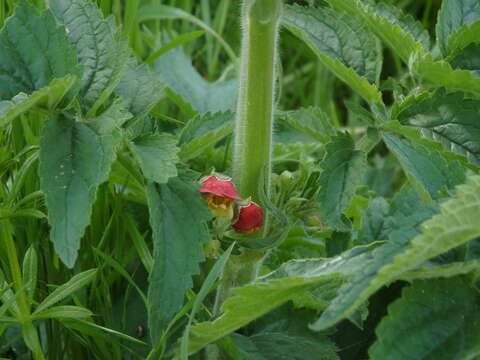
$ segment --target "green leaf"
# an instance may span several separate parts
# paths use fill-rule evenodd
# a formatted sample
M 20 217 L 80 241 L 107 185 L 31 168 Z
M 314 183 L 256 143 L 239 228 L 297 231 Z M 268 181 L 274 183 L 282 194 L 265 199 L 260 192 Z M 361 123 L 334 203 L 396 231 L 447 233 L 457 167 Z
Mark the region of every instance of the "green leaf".
M 333 7 L 343 11 L 352 17 L 359 19 L 365 25 L 405 62 L 407 62 L 411 54 L 418 50 L 428 50 L 430 41 L 428 33 L 419 22 L 415 21 L 410 15 L 405 15 L 398 9 L 390 5 L 384 3 L 374 4 L 359 0 L 327 0 Z
M 185 329 L 184 334 L 181 341 L 180 352 L 180 360 L 188 360 L 188 342 L 189 334 L 192 322 L 202 303 L 206 297 L 212 289 L 215 283 L 221 275 L 233 249 L 236 243 L 232 243 L 232 244 L 220 257 L 216 262 L 203 283 L 201 288 L 195 299 L 191 312 L 188 323 Z
M 119 136 L 98 133 L 93 127 L 84 122 L 79 122 L 63 116 L 59 116 L 49 119 L 44 129 L 40 146 L 40 172 L 41 188 L 45 194 L 48 211 L 48 219 L 51 227 L 50 238 L 54 245 L 56 251 L 65 265 L 72 268 L 76 260 L 81 238 L 89 222 L 93 204 L 98 186 L 107 180 L 111 166 L 116 156 L 116 146 L 120 140 Z
M 123 98 L 129 111 L 135 115 L 142 115 L 147 113 L 161 98 L 163 94 L 161 84 L 156 78 L 155 74 L 147 65 L 143 64 L 137 65 L 135 61 L 131 60 L 126 68 L 122 78 L 118 86 L 115 90 L 115 94 Z
M 361 227 L 358 233 L 355 243 L 358 245 L 368 244 L 375 241 L 387 239 L 386 227 L 387 217 L 390 211 L 390 204 L 383 198 L 379 197 L 371 200 L 369 203 L 368 208 L 361 221 Z
M 355 149 L 355 145 L 351 136 L 347 134 L 342 134 L 334 138 L 332 142 L 326 145 L 326 154 L 320 165 L 323 171 L 320 176 L 319 181 L 320 189 L 318 195 L 318 200 L 320 204 L 320 214 L 323 220 L 339 230 L 348 231 L 351 226 L 350 221 L 343 215 L 343 211 L 349 206 L 356 187 L 362 184 L 366 168 L 366 156 L 364 152 Z
M 385 283 L 398 276 L 404 272 L 427 260 L 465 243 L 480 236 L 480 227 L 478 223 L 478 219 L 480 215 L 480 176 L 476 175 L 467 178 L 466 184 L 456 187 L 456 196 L 441 205 L 441 212 L 422 224 L 422 233 L 414 238 L 408 250 L 397 256 L 392 264 L 386 266 L 380 271 L 375 283 Z
M 137 21 L 140 22 L 155 20 L 180 19 L 187 21 L 203 29 L 217 40 L 221 44 L 232 61 L 236 63 L 236 56 L 235 54 L 227 42 L 212 28 L 195 16 L 183 10 L 172 6 L 161 4 L 149 4 L 141 7 L 138 11 Z
M 178 178 L 170 178 L 167 184 L 160 185 L 150 184 L 147 190 L 147 196 L 150 214 L 150 221 L 153 231 L 154 253 L 154 265 L 149 280 L 148 298 L 149 302 L 149 326 L 153 343 L 157 342 L 171 319 L 182 307 L 186 291 L 192 287 L 192 276 L 199 273 L 199 267 L 198 263 L 204 260 L 202 245 L 210 239 L 205 223 L 212 215 L 194 185 Z
M 380 67 L 381 58 L 374 39 L 363 29 L 361 25 L 349 17 L 325 8 L 305 8 L 298 6 L 288 6 L 284 12 L 282 23 L 287 29 L 306 43 L 329 70 L 346 83 L 369 103 L 381 102 L 381 95 L 376 87 L 368 82 L 374 82 L 377 78 L 377 72 Z
M 23 261 L 22 270 L 23 280 L 27 287 L 26 292 L 29 299 L 34 299 L 35 292 L 37 285 L 38 261 L 37 254 L 34 247 L 30 246 L 25 254 Z
M 166 87 L 167 94 L 182 107 L 183 107 L 190 113 L 194 114 L 197 112 L 201 113 L 234 110 L 237 91 L 237 80 L 220 81 L 215 83 L 211 83 L 205 80 L 195 69 L 192 65 L 191 60 L 184 52 L 182 48 L 178 47 L 171 50 L 157 59 L 153 65 L 153 69 L 159 74 L 159 78 Z
M 444 56 L 448 55 L 449 42 L 450 36 L 464 25 L 468 25 L 480 20 L 480 3 L 476 0 L 444 0 L 438 14 L 436 29 L 438 44 Z
M 162 184 L 167 183 L 170 178 L 177 176 L 177 170 L 176 165 L 179 161 L 177 154 L 179 150 L 176 146 L 177 141 L 173 136 L 165 134 L 151 134 L 135 139 L 132 143 L 132 148 L 139 161 L 144 176 L 149 180 Z
M 94 315 L 91 311 L 83 307 L 66 305 L 67 306 L 55 306 L 36 313 L 33 315 L 33 319 L 37 320 L 44 319 L 80 319 L 89 318 Z
M 10 121 L 34 107 L 40 107 L 49 110 L 54 110 L 56 106 L 60 103 L 70 89 L 76 82 L 76 78 L 73 76 L 67 76 L 60 79 L 55 79 L 47 86 L 28 95 L 20 93 L 10 100 L 0 101 L 0 127 L 6 126 Z
M 470 283 L 466 277 L 449 278 L 414 282 L 413 285 L 404 289 L 402 297 L 388 307 L 388 316 L 384 317 L 376 330 L 377 340 L 369 351 L 370 360 L 403 360 L 407 358 L 414 360 L 434 360 L 475 359 L 480 353 L 480 346 L 478 342 L 480 335 L 480 309 L 477 302 L 478 292 Z
M 358 259 L 357 267 L 353 266 L 353 270 L 349 273 L 350 277 L 346 283 L 340 288 L 335 298 L 317 321 L 310 327 L 318 331 L 326 329 L 334 325 L 341 320 L 351 315 L 373 294 L 387 282 L 376 282 L 379 270 L 391 263 L 397 255 L 403 253 L 409 246 L 409 241 L 420 233 L 419 226 L 424 220 L 428 219 L 436 212 L 436 208 L 425 205 L 414 191 L 404 187 L 396 196 L 391 204 L 391 214 L 387 222 L 388 242 L 383 245 L 374 247 L 372 251 L 367 253 Z M 312 271 L 315 271 L 315 264 L 312 264 Z M 342 253 L 340 257 L 346 256 Z M 301 264 L 297 266 L 301 269 Z
M 470 99 L 466 99 L 462 93 L 447 94 L 442 91 L 431 94 L 423 94 L 417 97 L 409 97 L 404 103 L 397 106 L 395 118 L 404 124 L 415 127 L 420 128 L 422 136 L 441 143 L 446 150 L 466 156 L 470 161 L 480 167 L 480 124 L 478 120 L 480 116 L 480 101 Z
M 318 339 L 276 332 L 267 332 L 265 333 L 255 334 L 249 337 L 243 336 L 235 333 L 232 338 L 249 360 L 275 360 L 284 358 L 288 354 L 288 360 L 336 360 L 340 359 L 336 353 L 334 345 L 326 339 L 319 341 Z
M 78 290 L 86 286 L 93 280 L 97 273 L 97 269 L 91 269 L 75 275 L 67 282 L 59 286 L 40 303 L 33 314 L 34 315 L 40 314 L 44 310 L 48 309 L 53 305 L 63 300 Z
M 410 70 L 414 76 L 418 76 L 437 87 L 443 87 L 453 91 L 462 91 L 476 95 L 480 94 L 480 78 L 474 76 L 474 74 L 468 70 L 454 70 L 450 64 L 443 60 L 435 61 L 431 54 L 425 54 L 418 52 L 411 57 L 409 64 Z
M 235 114 L 227 110 L 227 112 L 223 112 L 199 114 L 192 118 L 182 130 L 179 141 L 181 147 L 180 156 L 184 161 L 197 157 L 210 147 L 214 146 L 216 143 L 232 133 L 234 125 Z
M 384 133 L 383 138 L 385 143 L 391 152 L 397 157 L 413 186 L 417 186 L 417 190 L 423 195 L 424 189 L 432 199 L 437 199 L 443 196 L 445 192 L 452 189 L 457 185 L 465 182 L 465 170 L 457 160 L 450 159 L 442 155 L 442 153 L 433 149 L 429 149 L 423 146 L 409 143 L 407 140 L 403 140 L 394 135 L 389 135 Z
M 447 264 L 442 265 L 438 265 L 434 263 L 428 263 L 425 265 L 406 272 L 401 275 L 401 279 L 410 282 L 421 279 L 422 280 L 426 279 L 439 278 L 446 278 L 473 273 L 480 272 L 480 260 L 473 260 L 466 262 L 458 262 Z
M 301 132 L 322 143 L 328 142 L 332 137 L 336 135 L 336 129 L 321 108 L 317 107 L 309 107 L 307 108 L 301 108 L 297 110 L 283 112 L 281 115 L 282 120 L 290 127 Z
M 98 108 L 108 97 L 119 83 L 128 58 L 129 51 L 126 40 L 120 41 L 113 17 L 104 20 L 102 14 L 95 4 L 81 0 L 48 0 L 49 6 L 59 23 L 65 26 L 70 42 L 76 47 L 80 64 L 82 64 L 84 69 L 81 92 L 82 99 L 87 108 L 93 107 Z
M 46 87 L 56 78 L 63 78 L 70 74 L 77 78 L 81 78 L 81 69 L 78 65 L 75 49 L 69 44 L 65 30 L 57 26 L 54 18 L 49 11 L 40 12 L 23 2 L 17 7 L 14 15 L 7 20 L 0 36 L 0 99 L 10 99 L 21 92 L 28 94 Z M 45 96 L 45 91 L 41 96 Z
M 339 284 L 338 279 L 344 276 L 350 276 L 358 272 L 370 251 L 372 247 L 354 248 L 338 257 L 327 260 L 323 259 L 316 262 L 311 266 L 303 267 L 304 264 L 310 264 L 310 260 L 301 261 L 297 263 L 286 263 L 280 269 L 255 283 L 232 289 L 233 296 L 226 301 L 223 306 L 223 314 L 215 320 L 201 323 L 192 327 L 189 342 L 189 352 L 194 353 L 210 343 L 215 341 L 247 324 L 288 301 L 302 296 L 310 289 L 325 286 L 330 289 L 333 280 L 335 287 Z
M 478 44 L 480 41 L 478 35 L 480 31 L 480 10 L 479 12 L 479 19 L 473 23 L 469 24 L 465 24 L 453 32 L 451 34 L 448 40 L 448 53 L 450 58 L 454 57 L 467 47 L 472 44 Z
M 459 70 L 468 70 L 475 77 L 480 77 L 480 44 L 474 44 L 472 43 L 465 48 L 452 58 L 451 58 L 450 62 L 453 68 Z

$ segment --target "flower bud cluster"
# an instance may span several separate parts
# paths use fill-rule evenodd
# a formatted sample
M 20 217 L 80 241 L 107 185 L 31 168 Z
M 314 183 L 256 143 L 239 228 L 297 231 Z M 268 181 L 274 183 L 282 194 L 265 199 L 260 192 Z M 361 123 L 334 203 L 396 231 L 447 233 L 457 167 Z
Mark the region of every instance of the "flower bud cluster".
M 238 194 L 234 184 L 231 178 L 217 174 L 213 174 L 200 180 L 201 186 L 199 189 L 213 214 L 217 217 L 221 217 L 231 219 L 233 228 L 238 232 L 249 234 L 257 231 L 261 229 L 263 225 L 264 216 L 262 207 L 251 200 L 251 198 L 246 199 L 242 199 Z

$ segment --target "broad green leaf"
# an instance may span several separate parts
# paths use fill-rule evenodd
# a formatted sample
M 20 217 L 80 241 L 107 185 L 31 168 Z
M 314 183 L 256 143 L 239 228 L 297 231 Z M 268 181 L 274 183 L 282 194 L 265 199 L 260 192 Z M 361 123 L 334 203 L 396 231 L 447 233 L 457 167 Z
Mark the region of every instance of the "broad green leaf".
M 440 152 L 433 149 L 429 149 L 421 145 L 412 144 L 406 139 L 401 139 L 394 135 L 384 134 L 383 137 L 385 143 L 391 152 L 397 157 L 413 186 L 416 186 L 421 195 L 425 190 L 432 199 L 437 199 L 442 197 L 447 191 L 451 190 L 457 185 L 465 182 L 465 170 L 457 160 L 450 159 L 446 157 Z
M 431 54 L 425 54 L 418 52 L 412 56 L 409 62 L 410 71 L 414 75 L 424 79 L 425 81 L 438 87 L 443 87 L 453 91 L 462 91 L 476 95 L 480 94 L 480 78 L 475 77 L 470 70 L 454 70 L 450 64 L 443 60 L 434 60 Z
M 234 113 L 228 111 L 226 112 L 199 114 L 192 118 L 182 130 L 179 141 L 179 143 L 181 148 L 179 156 L 185 161 L 196 157 L 201 154 L 207 149 L 215 145 L 216 143 L 232 133 L 234 125 Z
M 328 282 L 338 276 L 331 273 L 324 275 L 320 274 L 317 276 L 309 278 L 294 278 L 294 277 L 268 281 L 263 283 L 256 283 L 233 289 L 233 296 L 226 301 L 223 307 L 223 314 L 214 321 L 204 322 L 190 328 L 189 352 L 194 353 L 201 349 L 206 345 L 213 342 L 238 329 L 259 317 L 274 309 L 287 301 L 292 299 L 310 288 L 323 282 Z
M 190 329 L 195 316 L 199 309 L 201 304 L 212 289 L 215 283 L 221 275 L 233 249 L 236 243 L 232 243 L 232 244 L 220 257 L 210 271 L 208 275 L 203 283 L 201 288 L 195 299 L 189 319 L 188 323 L 186 327 L 181 341 L 180 352 L 180 360 L 188 360 L 188 341 Z
M 365 260 L 369 255 L 371 247 L 362 247 L 353 249 L 335 258 L 318 260 L 314 265 L 304 268 L 302 264 L 310 264 L 310 260 L 300 261 L 298 266 L 294 263 L 287 263 L 277 271 L 259 280 L 255 283 L 232 289 L 233 296 L 224 303 L 222 315 L 215 320 L 201 323 L 191 328 L 189 343 L 189 352 L 194 353 L 210 343 L 214 342 L 278 307 L 286 302 L 302 295 L 310 289 L 320 287 L 324 285 L 328 287 L 332 281 L 338 286 L 338 279 L 344 276 L 350 276 L 358 272 Z
M 464 25 L 468 25 L 480 20 L 480 3 L 476 0 L 444 0 L 438 14 L 436 29 L 438 44 L 444 56 L 448 55 L 449 39 L 452 34 Z
M 317 107 L 309 107 L 307 108 L 301 108 L 297 110 L 283 112 L 281 116 L 284 122 L 290 127 L 306 134 L 318 141 L 324 143 L 329 141 L 332 137 L 336 135 L 336 131 L 331 121 L 321 109 Z
M 40 173 L 41 187 L 46 197 L 49 223 L 51 227 L 50 238 L 54 245 L 55 250 L 65 265 L 72 268 L 76 260 L 81 238 L 89 222 L 93 204 L 98 186 L 107 180 L 111 166 L 116 156 L 116 147 L 121 138 L 108 133 L 104 134 L 97 132 L 95 128 L 84 122 L 78 122 L 65 116 L 59 116 L 50 118 L 45 127 L 41 138 L 40 161 Z
M 115 90 L 115 94 L 124 99 L 127 108 L 132 114 L 137 115 L 145 114 L 163 97 L 162 86 L 156 78 L 155 74 L 147 65 L 143 64 L 137 65 L 135 61 L 131 60 L 126 68 L 122 78 L 118 86 Z
M 344 231 L 348 231 L 351 226 L 350 221 L 343 215 L 343 211 L 349 206 L 356 187 L 362 184 L 366 168 L 366 156 L 364 152 L 355 149 L 355 145 L 351 136 L 347 134 L 342 134 L 334 138 L 332 142 L 326 145 L 326 154 L 320 165 L 322 172 L 318 181 L 320 188 L 318 195 L 318 200 L 320 204 L 320 214 L 325 222 L 338 229 Z
M 95 4 L 81 0 L 48 0 L 49 6 L 59 23 L 65 26 L 70 42 L 76 47 L 80 63 L 84 69 L 81 92 L 84 103 L 88 109 L 93 106 L 97 108 L 105 101 L 119 83 L 124 69 L 127 64 L 128 54 L 127 41 L 119 39 L 113 17 L 104 20 L 102 14 Z
M 432 263 L 427 263 L 427 265 L 422 266 L 406 272 L 401 275 L 401 279 L 407 281 L 411 282 L 415 280 L 420 280 L 436 278 L 446 278 L 473 273 L 480 271 L 480 260 L 472 260 L 465 262 L 458 262 L 447 264 L 440 265 Z
M 448 40 L 448 53 L 450 58 L 452 58 L 459 54 L 460 52 L 472 44 L 478 44 L 480 41 L 478 35 L 480 31 L 480 9 L 479 7 L 478 18 L 474 23 L 469 24 L 465 24 L 453 32 L 451 34 Z
M 428 50 L 430 42 L 428 32 L 417 22 L 409 15 L 405 15 L 398 9 L 385 3 L 373 4 L 366 1 L 358 0 L 327 0 L 332 6 L 345 12 L 349 15 L 358 19 L 366 26 L 406 63 L 411 54 L 419 50 Z
M 476 175 L 467 178 L 466 184 L 458 186 L 454 197 L 441 205 L 441 212 L 422 224 L 422 233 L 417 236 L 412 240 L 411 245 L 406 251 L 396 257 L 393 263 L 383 268 L 375 280 L 375 284 L 386 283 L 406 271 L 427 260 L 465 243 L 480 236 L 480 226 L 478 222 L 480 214 L 480 176 Z
M 287 354 L 289 360 L 337 360 L 341 358 L 336 354 L 334 345 L 326 339 L 319 341 L 318 339 L 282 333 L 280 332 L 268 332 L 264 333 L 256 334 L 248 337 L 237 334 L 233 334 L 232 338 L 249 360 L 276 360 L 284 358 Z
M 391 203 L 391 215 L 388 220 L 388 242 L 383 245 L 374 247 L 372 251 L 365 254 L 358 262 L 358 267 L 354 267 L 350 278 L 339 290 L 336 297 L 315 323 L 310 326 L 315 330 L 324 330 L 334 325 L 341 320 L 351 315 L 373 294 L 386 283 L 375 281 L 381 268 L 393 262 L 394 258 L 405 251 L 409 246 L 409 241 L 420 233 L 419 225 L 436 213 L 436 207 L 426 206 L 413 190 L 404 187 L 396 196 Z M 316 264 L 312 265 L 314 271 Z M 299 263 L 296 267 L 301 268 Z
M 381 95 L 376 87 L 370 83 L 376 81 L 381 58 L 376 46 L 375 39 L 367 33 L 361 25 L 347 16 L 325 8 L 305 8 L 298 6 L 288 6 L 284 12 L 282 23 L 287 29 L 306 43 L 329 70 L 346 83 L 369 103 L 381 103 Z
M 411 286 L 404 289 L 402 297 L 388 307 L 388 316 L 384 317 L 376 330 L 377 340 L 369 351 L 370 360 L 403 360 L 407 358 L 414 360 L 434 360 L 475 359 L 480 353 L 480 345 L 477 341 L 480 337 L 480 309 L 478 303 L 478 292 L 464 276 L 455 278 L 417 281 Z
M 67 76 L 60 79 L 55 79 L 47 86 L 39 90 L 35 91 L 30 95 L 20 93 L 10 100 L 0 101 L 0 127 L 2 127 L 9 123 L 10 121 L 34 107 L 38 107 L 45 108 L 52 111 L 62 100 L 70 89 L 75 84 L 76 78 L 73 76 Z
M 390 205 L 384 198 L 378 197 L 370 201 L 368 208 L 361 221 L 361 227 L 356 238 L 355 243 L 359 245 L 368 244 L 375 241 L 387 239 L 386 228 L 387 217 L 390 211 Z
M 150 214 L 150 223 L 153 230 L 154 254 L 154 266 L 149 278 L 148 298 L 149 302 L 149 325 L 152 341 L 157 342 L 171 319 L 182 307 L 186 291 L 192 287 L 192 276 L 199 273 L 199 262 L 204 261 L 203 250 L 203 244 L 210 239 L 205 222 L 210 219 L 212 215 L 194 185 L 179 178 L 170 178 L 167 184 L 160 185 L 150 184 L 147 190 L 148 203 Z
M 132 143 L 132 148 L 134 151 L 135 155 L 138 159 L 143 173 L 146 178 L 159 184 L 167 183 L 170 178 L 177 176 L 177 170 L 176 165 L 179 161 L 177 154 L 179 150 L 176 146 L 177 141 L 173 136 L 165 134 L 151 134 L 135 139 Z
M 37 312 L 33 315 L 33 319 L 37 320 L 44 319 L 82 319 L 89 318 L 94 315 L 91 311 L 85 308 L 77 306 L 66 305 L 64 306 L 53 306 L 39 312 Z
M 52 14 L 48 11 L 40 12 L 23 2 L 17 7 L 14 15 L 7 20 L 0 35 L 0 100 L 8 100 L 21 92 L 28 94 L 46 87 L 56 78 L 63 78 L 70 74 L 77 78 L 81 78 L 81 69 L 78 65 L 75 49 L 69 43 L 65 29 L 58 27 Z M 45 91 L 41 96 L 45 96 Z
M 464 98 L 464 94 L 460 93 L 447 94 L 442 91 L 432 94 L 424 94 L 417 97 L 411 97 L 397 107 L 394 117 L 404 124 L 415 127 L 420 128 L 422 136 L 441 143 L 446 150 L 466 156 L 470 161 L 480 167 L 480 123 L 478 120 L 480 116 L 480 101 Z
M 474 77 L 479 78 L 480 76 L 480 44 L 476 44 L 472 43 L 465 48 L 450 60 L 450 63 L 454 69 L 459 70 L 468 70 Z
M 78 290 L 84 287 L 92 281 L 96 275 L 97 271 L 96 269 L 90 269 L 74 276 L 67 282 L 63 284 L 58 287 L 43 300 L 38 306 L 33 314 L 34 315 L 40 314 L 44 310 L 48 309 L 53 305 L 63 300 Z
M 191 60 L 184 52 L 180 46 L 171 50 L 157 59 L 153 65 L 154 70 L 158 73 L 160 79 L 167 88 L 167 94 L 182 107 L 186 108 L 188 112 L 193 114 L 197 112 L 201 113 L 232 110 L 234 109 L 237 91 L 237 80 L 220 81 L 215 83 L 211 83 L 205 80 L 195 69 L 192 65 Z

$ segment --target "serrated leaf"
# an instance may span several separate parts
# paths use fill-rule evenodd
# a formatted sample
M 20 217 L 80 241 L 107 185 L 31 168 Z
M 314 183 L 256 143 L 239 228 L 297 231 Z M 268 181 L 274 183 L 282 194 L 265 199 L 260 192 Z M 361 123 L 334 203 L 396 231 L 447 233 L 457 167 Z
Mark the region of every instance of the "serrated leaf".
M 444 87 L 450 90 L 457 91 L 462 91 L 476 95 L 480 94 L 480 78 L 475 77 L 469 70 L 454 70 L 450 64 L 443 60 L 435 61 L 431 54 L 425 54 L 418 52 L 411 57 L 409 64 L 410 70 L 412 74 L 421 77 L 429 83 L 439 87 Z
M 89 222 L 93 203 L 95 199 L 98 186 L 107 180 L 110 168 L 116 156 L 116 147 L 121 138 L 108 133 L 103 134 L 99 133 L 91 126 L 84 122 L 78 122 L 63 115 L 49 119 L 43 131 L 40 146 L 40 177 L 42 190 L 45 194 L 48 211 L 48 219 L 51 227 L 50 238 L 59 257 L 69 267 L 73 267 L 77 257 L 77 252 L 80 246 L 80 241 Z
M 127 42 L 119 39 L 113 17 L 104 20 L 102 14 L 95 4 L 80 0 L 48 0 L 49 6 L 59 23 L 65 26 L 70 42 L 76 47 L 80 63 L 84 69 L 81 93 L 84 102 L 87 108 L 100 106 L 114 90 L 121 78 L 124 69 L 126 65 L 129 52 Z
M 131 60 L 126 68 L 122 78 L 118 86 L 115 90 L 115 94 L 124 99 L 127 108 L 133 115 L 140 115 L 145 114 L 160 100 L 163 95 L 162 91 L 162 87 L 160 83 L 156 78 L 155 74 L 147 65 L 143 64 L 137 65 L 135 61 Z
M 190 332 L 189 347 L 189 352 L 194 353 L 208 344 L 217 340 L 249 323 L 286 302 L 304 294 L 307 290 L 328 284 L 333 281 L 338 285 L 338 279 L 352 274 L 358 271 L 358 267 L 362 265 L 371 248 L 365 247 L 353 249 L 335 258 L 318 260 L 314 265 L 304 268 L 300 267 L 296 268 L 293 263 L 287 263 L 279 270 L 252 284 L 246 285 L 232 290 L 233 296 L 224 303 L 222 315 L 215 320 L 201 323 L 192 327 Z M 300 262 L 311 264 L 309 260 Z
M 199 273 L 199 263 L 204 260 L 202 245 L 210 239 L 205 222 L 211 218 L 211 213 L 193 184 L 177 178 L 170 178 L 167 184 L 160 185 L 150 184 L 147 189 L 147 196 L 150 215 L 150 223 L 153 230 L 154 254 L 154 266 L 149 278 L 148 298 L 149 302 L 149 325 L 152 341 L 157 342 L 171 319 L 182 307 L 186 291 L 192 287 L 192 276 Z
M 405 288 L 401 297 L 388 307 L 388 316 L 384 317 L 376 330 L 377 340 L 369 351 L 370 359 L 375 360 L 389 359 L 394 360 L 402 360 L 406 358 L 414 360 L 438 360 L 473 359 L 480 354 L 480 348 L 478 341 L 480 334 L 480 311 L 477 301 L 478 293 L 466 278 L 458 277 L 457 278 L 422 281 L 417 281 L 410 287 Z
M 470 261 L 462 262 L 458 262 L 447 264 L 439 265 L 431 262 L 426 264 L 422 266 L 406 272 L 401 275 L 401 279 L 407 281 L 411 282 L 415 280 L 422 280 L 436 278 L 446 278 L 475 273 L 480 271 L 480 260 L 472 260 Z
M 194 158 L 202 153 L 208 148 L 213 146 L 219 141 L 233 132 L 235 114 L 228 111 L 226 112 L 199 114 L 192 118 L 182 130 L 180 134 L 179 143 L 181 148 L 179 156 L 185 161 Z
M 480 176 L 477 175 L 467 178 L 467 183 L 456 188 L 456 196 L 441 205 L 441 212 L 422 224 L 422 233 L 414 238 L 408 250 L 396 257 L 394 262 L 381 270 L 376 280 L 377 283 L 384 283 L 410 269 L 426 260 L 441 254 L 468 241 L 480 236 L 480 227 L 478 221 L 480 214 Z
M 471 24 L 465 24 L 453 32 L 451 34 L 448 40 L 448 53 L 450 58 L 452 58 L 459 54 L 460 52 L 472 44 L 478 44 L 480 41 L 478 35 L 480 32 L 480 10 L 479 12 L 479 19 Z
M 404 124 L 415 127 L 420 128 L 422 136 L 441 143 L 446 150 L 466 156 L 470 161 L 480 167 L 480 124 L 478 120 L 480 116 L 480 101 L 464 98 L 464 94 L 460 93 L 447 94 L 442 91 L 432 94 L 424 94 L 417 97 L 408 98 L 404 103 L 398 106 L 395 116 L 398 120 Z
M 282 23 L 287 29 L 306 43 L 319 58 L 327 68 L 356 91 L 369 103 L 381 102 L 381 95 L 376 87 L 370 83 L 376 81 L 380 58 L 374 39 L 357 22 L 346 16 L 325 8 L 305 8 L 298 6 L 288 6 L 284 12 Z
M 293 360 L 336 360 L 340 359 L 336 353 L 334 344 L 327 339 L 320 341 L 317 339 L 282 333 L 280 332 L 258 333 L 248 337 L 239 334 L 235 334 L 231 337 L 246 357 L 251 360 L 276 360 L 284 358 L 288 353 L 288 359 Z
M 316 322 L 312 324 L 311 328 L 318 331 L 326 329 L 352 314 L 373 294 L 386 283 L 376 281 L 380 269 L 393 262 L 395 256 L 404 252 L 409 246 L 409 241 L 420 233 L 419 226 L 425 220 L 430 218 L 436 211 L 435 207 L 425 205 L 412 189 L 404 188 L 395 197 L 391 205 L 391 215 L 387 222 L 388 242 L 383 245 L 374 247 L 372 251 L 365 254 L 360 260 L 358 267 L 354 267 L 350 278 L 339 290 L 336 297 Z
M 480 3 L 476 0 L 443 0 L 438 16 L 436 28 L 436 32 L 438 44 L 444 56 L 448 55 L 449 39 L 452 34 L 464 25 L 468 25 L 480 20 Z
M 397 157 L 413 186 L 422 194 L 424 189 L 432 199 L 440 199 L 448 190 L 452 190 L 455 186 L 465 181 L 465 170 L 457 160 L 446 158 L 441 152 L 419 145 L 410 143 L 395 136 L 383 133 L 383 138 L 385 143 L 391 152 Z M 417 182 L 423 187 L 418 189 Z
M 9 123 L 10 121 L 34 107 L 40 107 L 52 110 L 58 105 L 76 81 L 75 76 L 67 76 L 60 79 L 55 79 L 47 86 L 28 95 L 21 93 L 17 95 L 10 100 L 0 101 L 0 127 L 2 127 Z
M 49 11 L 40 12 L 22 2 L 17 8 L 14 15 L 7 20 L 0 36 L 0 99 L 11 99 L 20 92 L 29 93 L 46 87 L 56 78 L 63 78 L 70 74 L 79 79 L 82 73 L 77 63 L 76 52 L 69 42 L 65 30 L 57 26 L 54 18 Z
M 451 58 L 450 62 L 453 68 L 457 70 L 469 70 L 474 77 L 480 77 L 480 44 L 476 44 L 472 43 L 459 52 L 455 57 Z
M 428 50 L 430 41 L 428 33 L 424 28 L 409 15 L 405 15 L 398 9 L 385 3 L 373 4 L 358 0 L 327 0 L 333 7 L 341 10 L 353 17 L 357 18 L 385 43 L 393 51 L 405 62 L 407 62 L 411 54 L 421 49 Z
M 387 239 L 386 226 L 387 217 L 390 211 L 390 204 L 383 198 L 379 197 L 371 200 L 369 203 L 368 208 L 361 221 L 361 227 L 355 240 L 355 244 L 361 245 L 368 244 L 375 241 Z
M 323 169 L 318 182 L 320 189 L 318 195 L 318 200 L 320 204 L 320 214 L 323 220 L 330 224 L 331 226 L 343 231 L 348 231 L 351 226 L 350 221 L 343 216 L 343 211 L 348 208 L 356 187 L 362 183 L 366 168 L 366 154 L 359 150 L 355 150 L 355 145 L 351 136 L 347 134 L 343 134 L 333 138 L 332 142 L 326 145 L 326 156 L 319 166 Z
M 306 134 L 320 142 L 324 143 L 330 140 L 334 136 L 336 135 L 336 131 L 333 125 L 324 112 L 319 107 L 309 107 L 307 108 L 301 108 L 297 110 L 283 112 L 281 115 L 284 122 L 290 127 Z
M 139 161 L 144 175 L 148 180 L 156 182 L 159 184 L 167 183 L 170 178 L 177 176 L 177 170 L 176 165 L 179 161 L 177 154 L 179 150 L 176 146 L 177 141 L 173 136 L 164 134 L 151 134 L 135 139 L 132 143 L 132 147 Z
M 182 107 L 186 107 L 189 113 L 202 113 L 232 110 L 234 109 L 237 91 L 237 80 L 230 80 L 211 83 L 205 80 L 195 69 L 191 63 L 191 59 L 184 53 L 182 48 L 178 47 L 159 57 L 153 64 L 153 68 L 159 75 L 160 80 L 167 88 L 167 94 Z

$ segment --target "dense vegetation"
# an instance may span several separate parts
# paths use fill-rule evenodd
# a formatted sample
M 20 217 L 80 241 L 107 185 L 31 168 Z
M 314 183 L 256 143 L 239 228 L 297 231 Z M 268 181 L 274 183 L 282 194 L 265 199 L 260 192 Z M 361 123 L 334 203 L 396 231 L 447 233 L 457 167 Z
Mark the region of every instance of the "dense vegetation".
M 4 0 L 0 4 L 0 359 L 221 359 L 480 360 L 480 104 L 480 0 L 328 0 L 322 1 L 234 0 Z

